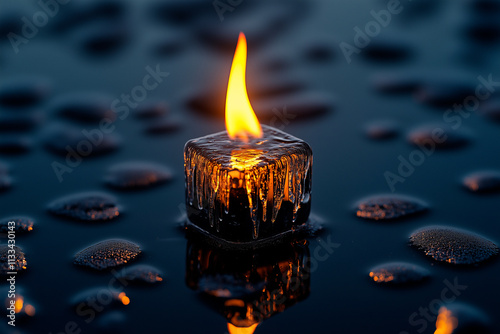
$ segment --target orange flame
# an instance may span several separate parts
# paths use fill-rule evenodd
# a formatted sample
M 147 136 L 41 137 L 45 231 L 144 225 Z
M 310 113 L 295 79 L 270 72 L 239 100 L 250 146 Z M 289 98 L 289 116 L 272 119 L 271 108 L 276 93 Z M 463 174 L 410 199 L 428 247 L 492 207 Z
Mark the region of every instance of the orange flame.
M 252 325 L 248 327 L 237 327 L 230 323 L 228 323 L 227 326 L 228 326 L 228 330 L 230 334 L 253 334 L 258 324 L 258 323 Z
M 262 130 L 260 125 L 249 100 L 246 87 L 246 70 L 247 44 L 245 36 L 241 31 L 234 56 L 229 78 L 226 100 L 225 114 L 226 126 L 227 131 L 230 138 L 234 139 L 238 138 L 247 143 L 250 135 L 258 138 L 262 137 Z

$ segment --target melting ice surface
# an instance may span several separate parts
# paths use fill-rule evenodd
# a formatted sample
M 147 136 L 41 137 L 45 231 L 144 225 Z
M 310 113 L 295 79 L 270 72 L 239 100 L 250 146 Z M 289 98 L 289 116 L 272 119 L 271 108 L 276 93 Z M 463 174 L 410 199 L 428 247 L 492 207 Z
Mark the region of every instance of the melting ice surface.
M 262 125 L 263 137 L 252 140 L 248 143 L 230 139 L 225 131 L 192 140 L 186 143 L 184 154 L 187 197 L 187 201 L 190 206 L 196 206 L 199 210 L 208 209 L 210 226 L 219 230 L 219 224 L 229 212 L 230 194 L 231 188 L 243 189 L 247 195 L 249 206 L 249 212 L 253 225 L 252 237 L 257 240 L 259 231 L 259 224 L 269 220 L 274 223 L 283 202 L 288 201 L 293 204 L 293 222 L 297 217 L 297 213 L 302 203 L 310 202 L 312 163 L 312 150 L 306 142 L 276 129 Z

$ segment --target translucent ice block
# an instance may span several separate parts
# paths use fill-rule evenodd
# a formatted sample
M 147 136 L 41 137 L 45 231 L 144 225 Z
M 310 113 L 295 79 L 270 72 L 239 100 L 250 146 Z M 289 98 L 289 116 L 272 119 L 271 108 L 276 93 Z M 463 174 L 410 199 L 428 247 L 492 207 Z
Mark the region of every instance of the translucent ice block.
M 205 230 L 224 239 L 234 241 L 250 241 L 271 236 L 292 229 L 306 222 L 310 211 L 312 160 L 312 151 L 307 143 L 272 127 L 262 126 L 264 136 L 246 143 L 230 139 L 225 131 L 192 140 L 186 143 L 184 153 L 186 188 L 186 200 L 188 217 L 191 222 Z

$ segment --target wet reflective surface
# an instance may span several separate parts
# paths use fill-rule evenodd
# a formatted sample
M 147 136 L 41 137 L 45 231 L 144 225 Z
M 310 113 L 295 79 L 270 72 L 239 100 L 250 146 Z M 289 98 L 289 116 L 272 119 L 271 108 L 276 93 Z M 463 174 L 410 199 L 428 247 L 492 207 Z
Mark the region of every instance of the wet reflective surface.
M 500 166 L 498 131 L 500 115 L 499 0 L 402 1 L 400 9 L 377 34 L 373 13 L 384 23 L 387 1 L 268 0 L 218 1 L 201 0 L 139 1 L 100 0 L 70 1 L 42 27 L 23 28 L 23 16 L 33 23 L 33 15 L 42 10 L 37 2 L 1 1 L 0 7 L 0 263 L 3 267 L 6 248 L 5 219 L 16 218 L 16 245 L 19 251 L 17 284 L 23 303 L 15 330 L 2 319 L 0 333 L 114 333 L 308 333 L 435 333 L 460 333 L 462 323 L 499 333 L 500 321 L 495 315 L 500 294 L 497 284 L 500 269 L 494 246 L 499 242 L 497 175 Z M 247 83 L 250 100 L 261 122 L 308 142 L 314 153 L 312 211 L 325 218 L 324 229 L 303 244 L 286 244 L 263 253 L 221 254 L 221 249 L 195 241 L 179 228 L 178 217 L 185 214 L 183 147 L 188 140 L 224 130 L 224 100 L 231 61 L 240 29 L 248 35 Z M 411 233 L 436 224 L 467 231 L 420 241 L 440 262 L 408 244 Z M 390 277 L 430 277 L 416 284 L 375 284 L 373 277 Z M 104 270 L 74 265 L 75 254 L 109 238 L 133 243 L 95 246 L 77 258 Z M 14 49 L 7 33 L 28 34 Z M 115 166 L 130 162 L 156 165 L 145 168 Z M 0 301 L 4 301 L 9 285 L 2 276 Z M 457 258 L 471 264 L 465 266 L 443 263 Z M 350 53 L 339 46 L 344 41 L 358 50 Z M 365 201 L 358 217 L 355 204 Z M 405 194 L 410 202 L 393 201 Z M 419 267 L 407 275 L 408 265 Z M 420 315 L 420 307 L 430 311 Z

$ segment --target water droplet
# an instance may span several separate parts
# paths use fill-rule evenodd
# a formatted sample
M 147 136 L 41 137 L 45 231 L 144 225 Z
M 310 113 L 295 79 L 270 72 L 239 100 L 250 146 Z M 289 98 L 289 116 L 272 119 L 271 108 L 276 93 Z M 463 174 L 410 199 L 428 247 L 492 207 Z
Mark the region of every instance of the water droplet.
M 475 11 L 479 14 L 490 15 L 496 15 L 500 14 L 500 2 L 496 0 L 471 0 L 467 2 L 469 3 L 468 4 L 471 9 Z
M 140 247 L 136 244 L 126 240 L 118 239 L 108 239 L 90 246 L 80 251 L 75 255 L 74 262 L 75 264 L 89 267 L 94 269 L 101 270 L 123 265 L 137 258 L 141 252 Z
M 424 212 L 427 208 L 427 204 L 417 199 L 408 196 L 392 195 L 377 195 L 361 200 L 356 207 L 356 215 L 361 218 L 375 220 L 386 220 L 400 218 L 413 215 Z
M 16 246 L 11 247 L 5 244 L 0 245 L 0 275 L 7 275 L 8 272 L 21 272 L 27 268 L 27 263 L 24 252 L 20 247 Z M 10 260 L 8 259 L 10 252 L 8 251 L 13 249 L 15 252 L 15 261 Z
M 0 162 L 0 191 L 6 190 L 10 188 L 12 183 L 12 181 L 10 177 L 8 175 L 8 167 L 4 164 Z
M 441 74 L 443 79 L 438 80 L 434 79 L 425 81 L 420 85 L 416 91 L 415 96 L 417 100 L 427 105 L 441 109 L 444 112 L 447 108 L 451 108 L 455 104 L 463 104 L 464 100 L 469 96 L 475 96 L 475 84 L 459 75 Z
M 130 38 L 130 34 L 129 27 L 125 24 L 119 21 L 101 22 L 99 21 L 84 27 L 75 33 L 72 40 L 76 40 L 83 51 L 91 55 L 109 55 L 114 53 L 123 47 Z
M 481 103 L 478 110 L 479 114 L 486 117 L 492 121 L 496 122 L 500 122 L 500 99 L 498 98 L 492 98 L 492 99 Z
M 490 320 L 482 311 L 470 305 L 462 303 L 451 303 L 445 305 L 440 308 L 436 322 L 436 329 L 435 334 L 471 334 L 484 333 L 482 334 L 490 333 Z
M 431 15 L 435 13 L 440 7 L 442 3 L 431 0 L 421 0 L 413 6 L 409 7 L 401 13 L 401 19 L 406 22 L 411 21 L 418 19 L 422 19 Z
M 157 118 L 168 114 L 169 108 L 167 103 L 163 99 L 158 101 L 151 101 L 145 102 L 141 104 L 137 107 L 135 115 L 139 118 Z
M 8 233 L 9 229 L 9 222 L 14 222 L 15 224 L 15 229 L 16 235 L 19 234 L 27 233 L 32 231 L 34 226 L 34 222 L 31 218 L 22 216 L 13 216 L 15 217 L 11 217 L 0 219 L 0 233 Z
M 162 35 L 155 39 L 151 42 L 153 54 L 157 56 L 171 56 L 175 55 L 179 53 L 186 47 L 185 42 L 182 37 L 177 35 L 166 36 Z
M 413 72 L 405 72 L 401 73 L 397 72 L 398 73 L 381 73 L 377 75 L 372 79 L 374 87 L 376 90 L 382 93 L 393 94 L 402 94 L 411 93 L 415 92 L 421 83 L 421 78 Z
M 419 283 L 428 278 L 430 274 L 428 270 L 420 266 L 404 262 L 391 262 L 379 265 L 371 269 L 369 275 L 372 280 L 376 283 L 383 284 L 396 284 Z
M 112 187 L 122 189 L 135 189 L 144 188 L 164 183 L 172 179 L 172 172 L 167 168 L 159 164 L 144 162 L 127 162 L 114 165 L 109 169 L 108 173 L 105 177 L 105 183 Z
M 373 61 L 384 62 L 392 62 L 408 60 L 413 53 L 411 47 L 408 45 L 407 40 L 402 38 L 398 36 L 378 36 L 375 38 L 363 49 L 362 54 L 365 58 Z
M 152 4 L 149 11 L 153 18 L 165 23 L 186 24 L 197 18 L 203 14 L 209 11 L 209 4 L 202 0 L 193 0 L 188 3 L 182 0 L 172 0 L 167 2 L 157 2 Z
M 248 89 L 248 94 L 255 99 L 272 98 L 278 98 L 283 95 L 288 94 L 290 98 L 293 93 L 299 92 L 305 88 L 305 80 L 301 80 L 301 79 L 294 76 L 287 76 L 281 75 L 271 77 L 265 76 L 265 80 L 261 79 L 256 80 L 253 84 L 249 84 Z
M 399 131 L 396 122 L 390 121 L 375 121 L 365 126 L 365 132 L 367 137 L 374 140 L 382 140 L 391 139 L 397 136 Z
M 81 2 L 77 3 L 78 14 L 88 16 L 89 18 L 98 19 L 103 17 L 109 19 L 115 19 L 121 17 L 126 11 L 128 6 L 127 3 L 120 0 L 87 0 L 89 1 Z
M 429 124 L 427 125 L 421 126 L 413 130 L 409 133 L 407 138 L 410 143 L 419 147 L 424 147 L 431 150 L 435 149 L 450 149 L 462 147 L 469 143 L 469 137 L 464 129 L 454 130 L 446 124 Z
M 481 16 L 481 18 L 477 20 L 472 20 L 465 26 L 464 30 L 466 37 L 472 41 L 487 45 L 497 44 L 500 39 L 500 25 L 498 22 L 498 18 L 496 17 L 489 18 L 485 16 Z
M 309 44 L 305 46 L 304 51 L 304 55 L 305 59 L 311 62 L 327 62 L 334 58 L 335 53 L 331 46 L 338 43 L 333 43 L 327 39 L 322 41 L 317 41 L 309 42 Z
M 480 171 L 469 174 L 465 177 L 463 181 L 463 185 L 469 190 L 473 192 L 492 192 L 500 190 L 500 172 L 496 171 Z
M 198 20 L 192 25 L 196 31 L 198 39 L 208 47 L 224 52 L 234 52 L 235 42 L 240 31 L 244 31 L 249 44 L 255 50 L 260 48 L 272 39 L 276 33 L 286 26 L 294 22 L 293 18 L 302 14 L 304 2 L 257 2 L 253 4 L 253 8 L 250 8 L 250 3 L 246 4 L 246 13 L 251 15 L 242 16 L 235 15 L 226 17 L 222 26 L 219 20 L 214 20 L 210 17 Z M 254 20 L 253 17 L 259 17 L 258 21 Z
M 21 114 L 4 114 L 0 115 L 0 132 L 9 132 L 28 131 L 33 129 L 37 126 L 42 122 L 43 118 L 40 114 L 36 113 L 25 113 Z
M 64 11 L 62 11 L 52 19 L 54 21 L 53 32 L 58 33 L 63 33 L 80 26 L 98 21 L 110 21 L 123 19 L 123 15 L 126 11 L 127 3 L 119 0 L 87 0 L 89 1 L 77 2 L 73 2 L 70 4 L 65 4 Z
M 114 219 L 119 216 L 120 213 L 114 198 L 106 194 L 102 193 L 93 192 L 91 193 L 82 193 L 64 197 L 56 200 L 49 204 L 48 211 L 58 216 L 84 221 L 94 222 Z
M 430 226 L 414 231 L 410 237 L 410 244 L 423 252 L 435 260 L 455 264 L 475 264 L 481 262 L 490 258 L 498 253 L 498 246 L 493 242 L 478 235 L 468 231 L 456 228 L 444 226 Z
M 50 91 L 50 86 L 46 80 L 39 78 L 23 78 L 20 77 L 16 78 L 11 78 L 3 81 L 0 85 L 0 104 L 9 107 L 23 107 L 35 105 L 48 96 Z
M 157 268 L 147 265 L 133 265 L 135 266 L 128 267 L 122 270 L 118 277 L 130 282 L 141 284 L 153 284 L 158 283 L 163 281 L 163 274 Z
M 292 66 L 292 61 L 288 55 L 278 51 L 272 51 L 266 53 L 262 56 L 258 66 L 260 71 L 259 73 L 266 73 L 268 74 L 274 72 L 282 72 L 288 69 Z
M 6 165 L 0 161 L 0 175 L 4 175 L 8 173 L 9 169 L 7 165 Z
M 110 134 L 105 134 L 98 129 L 93 129 L 89 130 L 85 129 L 80 129 L 59 124 L 52 126 L 46 130 L 44 137 L 45 146 L 54 153 L 65 157 L 69 156 L 73 157 L 70 159 L 82 158 L 101 155 L 111 152 L 117 149 L 120 141 L 117 136 Z
M 169 134 L 177 131 L 181 129 L 182 127 L 182 122 L 178 119 L 167 118 L 163 118 L 161 119 L 155 120 L 155 121 L 147 125 L 145 131 L 150 134 Z
M 221 85 L 215 84 L 213 88 L 203 89 L 199 89 L 195 91 L 189 93 L 185 101 L 188 108 L 193 111 L 197 112 L 202 115 L 212 117 L 217 117 L 221 118 L 224 117 L 225 95 Z
M 7 136 L 0 138 L 0 153 L 3 154 L 14 155 L 26 153 L 32 148 L 32 142 L 29 138 L 22 136 Z
M 105 119 L 109 121 L 114 121 L 116 117 L 115 113 L 111 110 L 112 98 L 98 93 L 72 93 L 60 97 L 53 103 L 52 108 L 56 114 L 61 115 L 70 119 L 90 123 L 98 123 L 102 120 Z
M 123 333 L 127 332 L 127 316 L 125 313 L 118 311 L 112 311 L 103 315 L 97 319 L 97 325 L 99 328 L 99 333 Z
M 12 184 L 12 180 L 8 175 L 0 173 L 0 192 L 4 191 L 10 188 Z
M 9 6 L 7 7 L 3 6 L 0 15 L 0 42 L 8 42 L 8 33 L 14 33 L 18 35 L 22 35 L 22 30 L 23 22 L 17 18 L 23 17 L 26 13 L 26 12 L 17 8 L 14 9 Z
M 333 99 L 330 95 L 314 92 L 304 92 L 262 100 L 255 101 L 255 110 L 259 120 L 269 122 L 271 126 L 278 128 L 285 126 L 297 120 L 309 119 L 321 116 L 325 114 L 333 109 Z
M 73 307 L 78 308 L 84 309 L 88 308 L 93 310 L 96 305 L 100 310 L 103 310 L 114 307 L 119 306 L 128 305 L 131 301 L 123 291 L 116 290 L 112 287 L 103 286 L 101 287 L 96 287 L 87 289 L 76 294 L 70 298 L 70 303 Z

